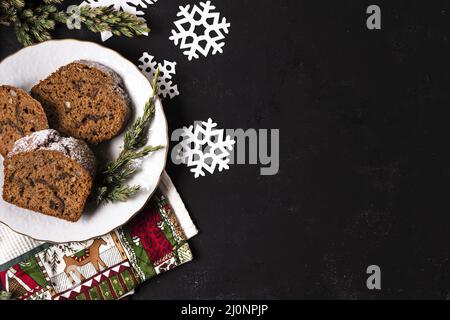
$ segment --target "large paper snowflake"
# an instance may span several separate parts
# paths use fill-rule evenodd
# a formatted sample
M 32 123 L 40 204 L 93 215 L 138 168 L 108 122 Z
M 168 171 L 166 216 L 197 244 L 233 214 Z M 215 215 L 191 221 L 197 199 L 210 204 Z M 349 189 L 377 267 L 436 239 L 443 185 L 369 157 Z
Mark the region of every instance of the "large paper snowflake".
M 147 4 L 154 4 L 159 0 L 86 0 L 81 3 L 80 6 L 87 5 L 94 7 L 98 7 L 102 6 L 113 7 L 117 10 L 122 10 L 129 13 L 133 14 L 137 16 L 143 16 L 144 12 L 137 9 L 140 7 L 147 8 Z M 101 33 L 102 41 L 105 41 L 114 35 L 110 32 L 106 31 Z M 145 35 L 149 35 L 146 32 Z M 146 19 L 142 18 L 144 21 Z
M 204 170 L 212 174 L 217 167 L 220 173 L 224 169 L 229 169 L 230 153 L 233 149 L 235 141 L 228 136 L 224 137 L 224 129 L 216 129 L 217 123 L 214 123 L 210 117 L 207 122 L 203 122 L 199 123 L 194 126 L 184 127 L 182 135 L 183 139 L 179 144 L 178 154 L 176 158 L 189 167 L 193 167 L 189 170 L 194 173 L 194 177 L 205 176 Z
M 230 25 L 224 16 L 220 21 L 220 13 L 214 12 L 215 6 L 212 6 L 210 1 L 200 2 L 200 7 L 194 4 L 191 10 L 191 5 L 180 6 L 177 16 L 182 17 L 181 19 L 174 22 L 177 30 L 171 30 L 172 34 L 169 38 L 177 46 L 179 45 L 185 55 L 187 55 L 190 61 L 194 58 L 199 59 L 199 53 L 206 57 L 210 51 L 214 54 L 223 52 L 225 34 L 228 34 Z
M 147 77 L 149 81 L 152 81 L 154 77 L 156 72 L 156 68 L 159 67 L 160 72 L 160 76 L 158 82 L 158 88 L 159 94 L 165 98 L 169 95 L 171 99 L 176 96 L 179 95 L 178 86 L 173 84 L 172 77 L 176 72 L 175 68 L 176 66 L 176 62 L 170 62 L 165 59 L 163 64 L 154 61 L 154 57 L 146 52 L 145 51 L 139 60 L 141 63 L 139 67 L 142 73 Z

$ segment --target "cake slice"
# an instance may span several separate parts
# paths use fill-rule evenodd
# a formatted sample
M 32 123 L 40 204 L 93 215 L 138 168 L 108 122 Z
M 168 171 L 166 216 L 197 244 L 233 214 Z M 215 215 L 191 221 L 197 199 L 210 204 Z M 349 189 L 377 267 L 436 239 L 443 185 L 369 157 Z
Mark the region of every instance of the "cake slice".
M 72 138 L 61 137 L 57 131 L 50 129 L 37 132 L 20 139 L 16 142 L 4 161 L 4 175 L 3 196 L 4 200 L 17 206 L 73 222 L 79 220 L 83 212 L 85 204 L 93 186 L 93 178 L 95 171 L 95 159 L 94 155 L 85 142 Z
M 32 98 L 28 93 L 21 89 L 6 85 L 2 85 L 0 88 L 0 153 L 4 158 L 15 143 L 15 141 L 24 136 L 44 129 L 48 129 L 48 124 L 46 115 L 40 103 Z
M 123 82 L 119 75 L 107 67 L 98 63 L 87 61 L 75 61 L 61 68 L 32 88 L 32 96 L 42 104 L 49 120 L 50 127 L 65 135 L 74 137 L 95 144 L 109 140 L 118 135 L 125 126 L 130 114 L 130 99 L 125 91 Z

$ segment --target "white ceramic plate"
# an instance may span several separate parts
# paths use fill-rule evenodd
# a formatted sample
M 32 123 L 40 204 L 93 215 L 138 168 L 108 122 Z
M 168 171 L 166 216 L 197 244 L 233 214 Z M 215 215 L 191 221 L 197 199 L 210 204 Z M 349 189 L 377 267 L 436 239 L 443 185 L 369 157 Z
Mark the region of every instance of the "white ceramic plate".
M 137 184 L 142 187 L 138 195 L 124 203 L 116 203 L 98 207 L 88 205 L 81 219 L 76 224 L 16 207 L 2 200 L 0 195 L 0 221 L 16 231 L 36 239 L 54 242 L 83 241 L 107 233 L 131 219 L 145 204 L 157 186 L 166 161 L 168 138 L 167 123 L 160 100 L 156 105 L 156 114 L 151 126 L 149 144 L 167 146 L 164 150 L 157 151 L 143 160 L 141 168 L 128 183 L 132 185 Z M 40 80 L 45 78 L 61 66 L 80 59 L 96 61 L 113 69 L 122 77 L 133 103 L 134 111 L 133 115 L 134 119 L 143 113 L 143 108 L 151 93 L 151 85 L 135 65 L 114 51 L 94 43 L 71 40 L 57 40 L 43 43 L 25 48 L 7 58 L 0 63 L 0 85 L 6 84 L 18 87 L 28 91 Z M 123 134 L 97 148 L 98 151 L 110 158 L 118 155 L 122 146 Z M 3 186 L 3 160 L 0 155 L 0 193 Z

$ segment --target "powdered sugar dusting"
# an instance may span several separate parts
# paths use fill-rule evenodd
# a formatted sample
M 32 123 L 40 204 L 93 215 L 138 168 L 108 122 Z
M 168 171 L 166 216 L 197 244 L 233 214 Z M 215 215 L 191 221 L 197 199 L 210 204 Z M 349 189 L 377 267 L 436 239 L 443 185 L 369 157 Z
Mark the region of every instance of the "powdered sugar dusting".
M 63 137 L 55 130 L 49 129 L 36 132 L 28 136 L 26 136 L 16 141 L 11 151 L 9 152 L 7 157 L 11 157 L 14 155 L 19 153 L 30 152 L 38 150 L 47 150 L 56 151 L 75 161 L 85 168 L 93 176 L 95 173 L 96 164 L 95 157 L 93 153 L 85 142 L 74 138 L 69 138 Z

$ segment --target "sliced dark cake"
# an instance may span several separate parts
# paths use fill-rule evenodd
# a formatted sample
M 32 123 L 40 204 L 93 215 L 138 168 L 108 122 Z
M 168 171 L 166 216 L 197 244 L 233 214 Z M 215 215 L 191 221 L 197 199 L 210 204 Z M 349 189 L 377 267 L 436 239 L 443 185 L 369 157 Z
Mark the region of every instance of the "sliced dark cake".
M 50 129 L 37 132 L 20 139 L 16 142 L 4 161 L 4 176 L 3 199 L 17 206 L 70 221 L 77 221 L 82 215 L 86 201 L 92 189 L 95 170 L 95 159 L 94 155 L 85 142 L 72 138 L 61 137 L 57 131 Z
M 32 96 L 42 104 L 49 120 L 50 127 L 55 129 L 64 135 L 71 136 L 94 144 L 109 140 L 118 135 L 125 126 L 130 114 L 130 99 L 125 91 L 123 82 L 119 75 L 104 65 L 88 61 L 75 61 L 61 68 L 32 88 Z
M 46 115 L 40 103 L 31 97 L 28 93 L 21 89 L 10 86 L 4 85 L 0 87 L 0 153 L 4 158 L 15 143 L 15 141 L 25 136 L 37 131 L 48 129 L 48 124 Z

